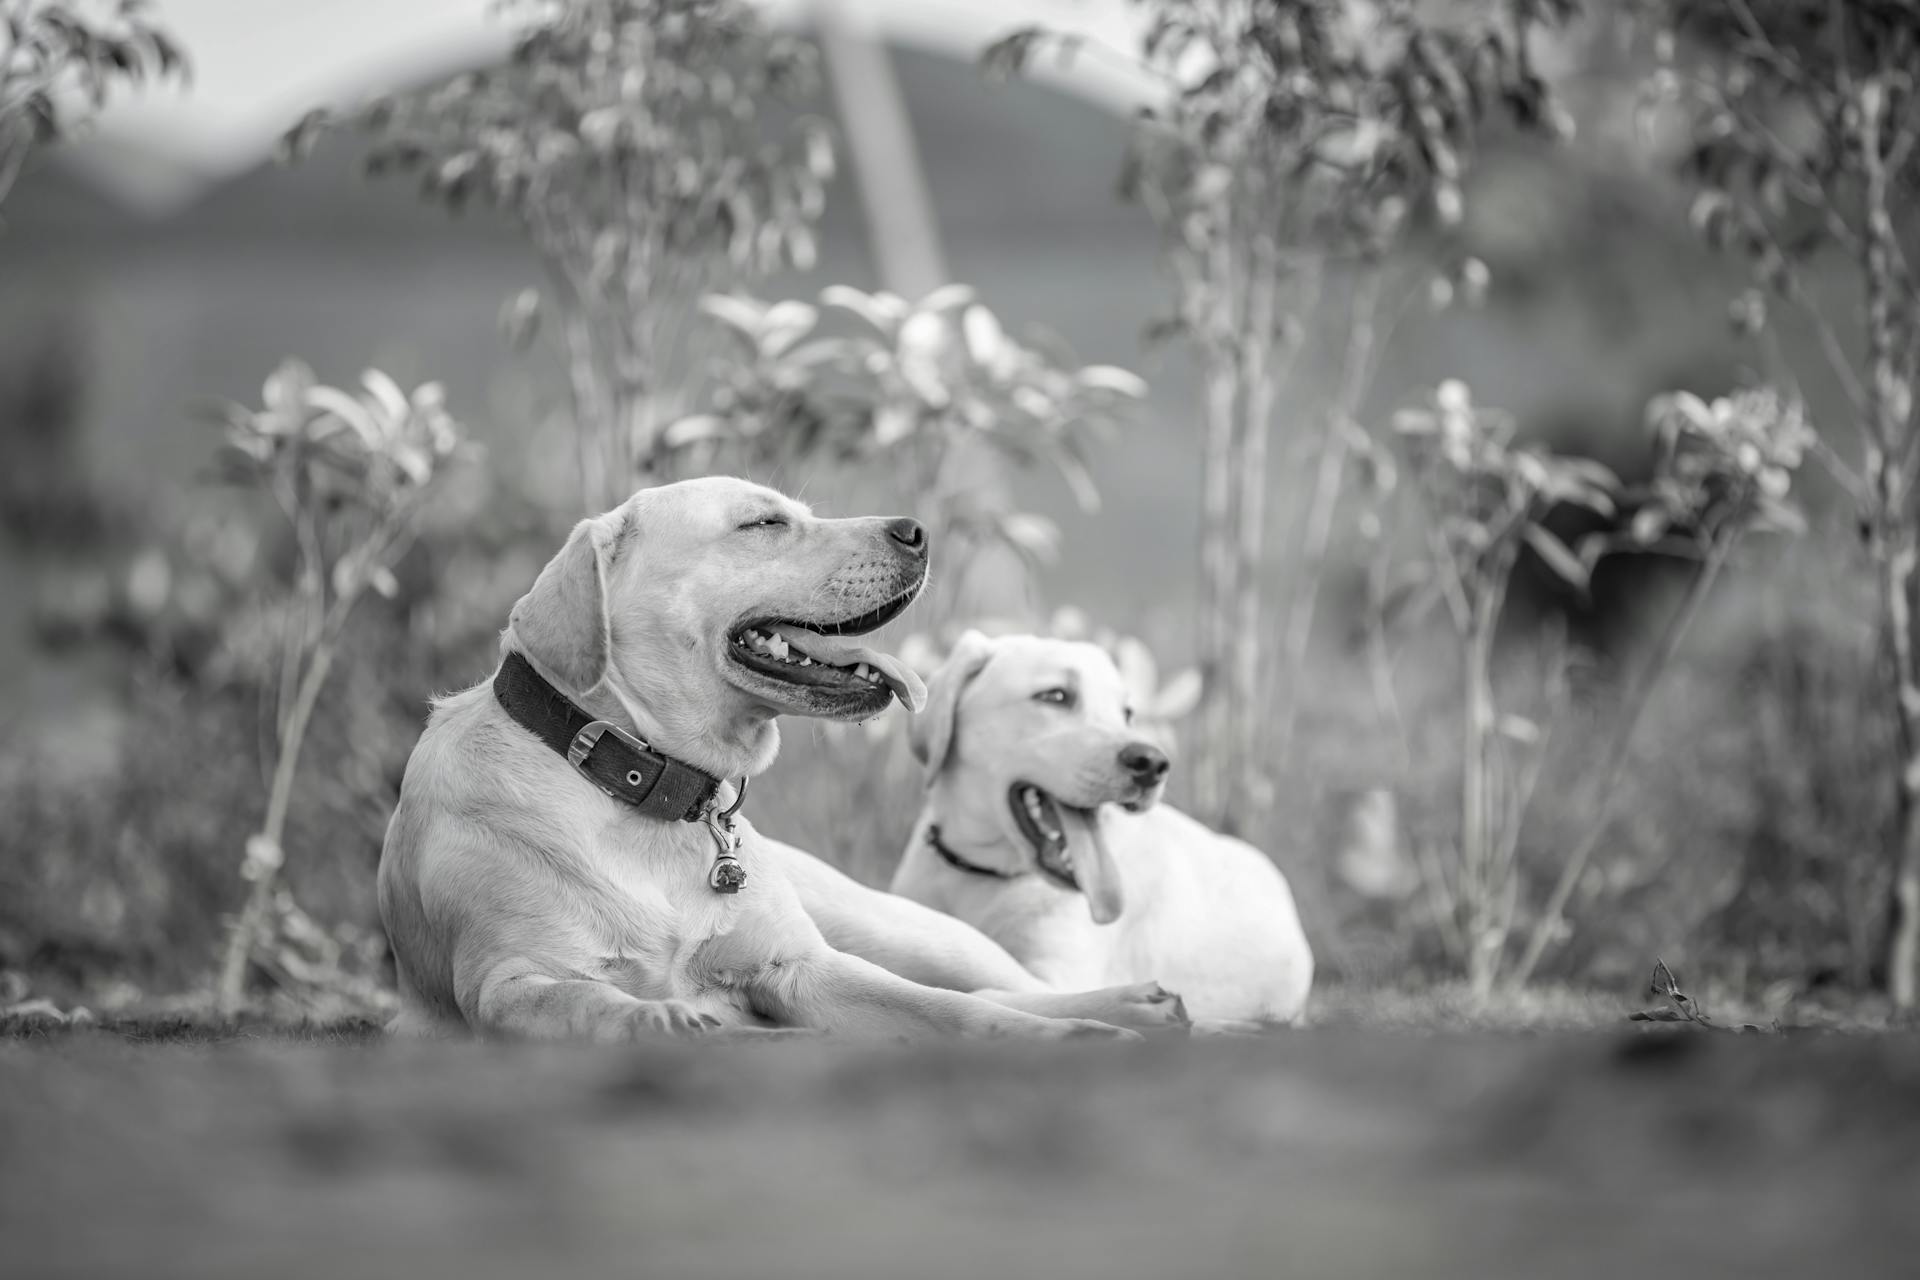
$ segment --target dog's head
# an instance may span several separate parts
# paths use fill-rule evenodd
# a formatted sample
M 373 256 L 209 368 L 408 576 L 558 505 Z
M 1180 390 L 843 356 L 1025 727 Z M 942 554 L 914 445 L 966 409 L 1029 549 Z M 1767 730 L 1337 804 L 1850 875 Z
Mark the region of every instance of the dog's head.
M 1140 813 L 1159 800 L 1170 763 L 1165 752 L 1134 728 L 1125 683 L 1111 658 L 1095 645 L 1029 636 L 990 637 L 969 630 L 930 682 L 926 710 L 914 718 L 909 741 L 925 766 L 928 785 L 941 793 L 943 814 L 989 815 L 1007 843 L 1057 884 L 1084 892 L 1096 923 L 1117 919 L 1124 906 L 1123 888 L 1110 855 L 1105 827 L 1115 805 Z
M 927 577 L 929 545 L 922 526 L 903 518 L 820 519 L 802 505 L 768 488 L 730 477 L 711 477 L 642 490 L 610 513 L 583 521 L 513 610 L 503 644 L 527 654 L 557 685 L 580 698 L 609 693 L 625 707 L 642 735 L 660 749 L 720 776 L 756 772 L 770 763 L 779 745 L 774 716 L 794 714 L 844 720 L 865 720 L 883 711 L 895 696 L 917 708 L 925 694 L 917 678 L 894 657 L 862 647 L 852 639 L 893 619 L 914 599 Z

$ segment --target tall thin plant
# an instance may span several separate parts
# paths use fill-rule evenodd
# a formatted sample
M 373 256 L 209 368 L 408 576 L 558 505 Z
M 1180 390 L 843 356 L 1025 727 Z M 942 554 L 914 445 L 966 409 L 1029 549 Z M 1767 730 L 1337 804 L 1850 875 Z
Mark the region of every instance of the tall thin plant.
M 247 886 L 222 948 L 213 994 L 217 1011 L 230 1016 L 243 1004 L 251 960 L 272 940 L 276 892 L 286 859 L 285 836 L 301 751 L 351 618 L 368 593 L 391 597 L 398 588 L 392 571 L 417 534 L 425 508 L 453 464 L 468 450 L 462 430 L 447 413 L 439 384 L 425 383 L 408 394 L 378 370 L 365 373 L 358 393 L 320 385 L 306 365 L 290 359 L 266 380 L 261 408 L 227 404 L 218 414 L 226 434 L 219 460 L 226 480 L 264 493 L 289 525 L 296 551 L 288 594 L 275 704 L 275 758 L 261 828 L 247 840 L 238 875 Z
M 1460 642 L 1462 700 L 1459 829 L 1452 859 L 1444 861 L 1428 852 L 1425 870 L 1443 940 L 1462 965 L 1474 993 L 1483 996 L 1493 991 L 1517 917 L 1523 887 L 1518 858 L 1522 823 L 1545 758 L 1543 733 L 1537 720 L 1500 712 L 1493 673 L 1495 640 L 1515 568 L 1527 548 L 1565 579 L 1584 588 L 1591 567 L 1545 525 L 1547 515 L 1564 504 L 1611 516 L 1619 482 L 1599 464 L 1513 443 L 1512 417 L 1475 405 L 1465 384 L 1450 381 L 1438 389 L 1429 408 L 1401 412 L 1393 423 L 1410 453 L 1410 473 L 1428 577 Z M 1563 669 L 1556 658 L 1547 671 L 1550 702 L 1563 696 Z
M 1424 220 L 1450 226 L 1462 216 L 1464 168 L 1485 117 L 1496 112 L 1522 125 L 1565 127 L 1530 48 L 1537 26 L 1566 18 L 1572 0 L 1521 0 L 1474 9 L 1463 22 L 1439 22 L 1412 0 L 1360 4 L 1347 0 L 1142 0 L 1150 15 L 1137 59 L 1159 91 L 1141 112 L 1121 187 L 1158 225 L 1175 287 L 1175 312 L 1154 333 L 1188 339 L 1203 371 L 1199 655 L 1206 688 L 1195 751 L 1196 808 L 1229 829 L 1242 828 L 1266 799 L 1267 725 L 1291 721 L 1360 403 L 1379 355 L 1382 267 L 1390 251 Z M 1312 460 L 1316 491 L 1299 531 L 1284 624 L 1286 669 L 1278 717 L 1267 699 L 1270 439 L 1275 410 L 1311 326 L 1334 312 L 1325 300 L 1344 297 L 1342 372 L 1322 412 L 1301 415 L 1297 448 Z M 1017 72 L 1045 45 L 1071 57 L 1085 41 L 1028 27 L 997 42 L 985 55 L 991 70 Z
M 1650 82 L 1653 106 L 1675 111 L 1692 131 L 1685 168 L 1698 187 L 1691 221 L 1710 243 L 1740 255 L 1750 267 L 1752 287 L 1734 302 L 1736 322 L 1765 337 L 1769 297 L 1790 305 L 1808 319 L 1832 375 L 1848 398 L 1857 431 L 1847 455 L 1816 441 L 1815 452 L 1856 506 L 1864 558 L 1874 582 L 1886 704 L 1897 718 L 1897 753 L 1885 762 L 1896 814 L 1884 855 L 1888 908 L 1884 953 L 1887 989 L 1899 1008 L 1920 1006 L 1920 662 L 1914 646 L 1912 607 L 1920 558 L 1920 420 L 1915 414 L 1920 378 L 1920 286 L 1902 226 L 1920 183 L 1920 7 L 1894 0 L 1642 0 L 1634 8 L 1650 31 L 1660 66 Z M 1851 289 L 1852 323 L 1836 322 L 1807 278 L 1814 266 L 1843 273 Z M 1770 350 L 1779 377 L 1794 378 L 1780 351 Z

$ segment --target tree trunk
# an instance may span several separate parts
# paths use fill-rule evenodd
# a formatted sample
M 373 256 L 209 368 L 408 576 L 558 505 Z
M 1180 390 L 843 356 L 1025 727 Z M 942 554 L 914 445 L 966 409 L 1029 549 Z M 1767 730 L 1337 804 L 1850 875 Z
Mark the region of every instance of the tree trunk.
M 1883 128 L 1887 99 L 1885 83 L 1877 76 L 1863 84 L 1858 99 L 1858 138 L 1863 169 L 1863 265 L 1869 354 L 1868 433 L 1876 446 L 1868 477 L 1877 500 L 1872 541 L 1877 575 L 1881 623 L 1899 729 L 1900 756 L 1896 777 L 1896 824 L 1891 834 L 1886 986 L 1897 1008 L 1912 1009 L 1920 997 L 1920 676 L 1915 672 L 1910 601 L 1916 555 L 1914 518 L 1905 478 L 1905 463 L 1911 451 L 1912 379 L 1902 372 L 1896 331 L 1895 298 L 1901 282 L 1896 264 L 1899 257 L 1883 148 Z
M 1290 593 L 1284 637 L 1287 689 L 1280 705 L 1274 755 L 1283 765 L 1289 755 L 1299 712 L 1318 599 L 1330 553 L 1334 522 L 1343 488 L 1349 448 L 1346 430 L 1357 417 L 1373 358 L 1376 336 L 1375 315 L 1381 284 L 1379 268 L 1371 268 L 1354 284 L 1342 384 L 1325 428 L 1296 574 Z
M 1896 782 L 1896 819 L 1892 837 L 1886 984 L 1895 1006 L 1903 1010 L 1915 1007 L 1920 979 L 1920 681 L 1916 681 L 1912 647 L 1910 602 L 1916 552 L 1911 539 L 1879 548 L 1879 588 L 1883 629 L 1888 641 L 1887 661 L 1897 715 L 1900 766 Z
M 1267 630 L 1263 611 L 1269 442 L 1276 381 L 1271 363 L 1277 286 L 1271 255 L 1254 254 L 1249 290 L 1240 439 L 1235 462 L 1237 493 L 1233 574 L 1232 635 L 1224 651 L 1232 654 L 1227 704 L 1229 777 L 1226 831 L 1243 836 L 1255 814 L 1270 804 L 1269 760 L 1258 731 L 1269 720 L 1262 696 L 1262 662 Z
M 1463 930 L 1467 951 L 1467 975 L 1472 993 L 1479 999 L 1491 994 L 1503 941 L 1493 922 L 1499 888 L 1492 880 L 1491 767 L 1490 746 L 1495 721 L 1490 677 L 1492 640 L 1498 612 L 1491 597 L 1484 592 L 1472 601 L 1469 634 L 1465 637 L 1463 674 L 1466 693 L 1463 724 L 1463 746 L 1460 897 L 1466 912 Z
M 1231 691 L 1228 687 L 1232 620 L 1229 612 L 1234 590 L 1232 544 L 1234 523 L 1233 480 L 1238 375 L 1232 351 L 1220 346 L 1210 351 L 1207 375 L 1207 425 L 1203 459 L 1201 529 L 1202 568 L 1199 631 L 1199 667 L 1204 689 L 1195 757 L 1195 806 L 1204 821 L 1227 826 L 1230 806 L 1227 747 Z
M 265 818 L 257 838 L 283 858 L 285 828 L 299 756 L 310 719 L 333 662 L 335 650 L 331 642 L 322 642 L 314 653 L 300 685 L 283 730 Z M 251 888 L 228 934 L 215 993 L 216 1010 L 221 1017 L 231 1017 L 243 1002 L 248 964 L 261 935 L 278 880 L 280 862 L 252 867 Z

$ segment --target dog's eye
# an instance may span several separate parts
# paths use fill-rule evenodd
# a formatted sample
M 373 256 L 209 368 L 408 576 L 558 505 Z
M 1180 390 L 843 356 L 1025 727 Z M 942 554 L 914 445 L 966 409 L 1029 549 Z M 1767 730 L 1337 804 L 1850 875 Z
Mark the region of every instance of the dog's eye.
M 1059 687 L 1054 687 L 1042 691 L 1034 695 L 1034 700 L 1064 707 L 1070 707 L 1073 702 L 1073 695 L 1069 690 Z
M 737 527 L 742 530 L 757 528 L 775 528 L 788 526 L 789 522 L 785 516 L 777 515 L 768 515 L 743 522 Z

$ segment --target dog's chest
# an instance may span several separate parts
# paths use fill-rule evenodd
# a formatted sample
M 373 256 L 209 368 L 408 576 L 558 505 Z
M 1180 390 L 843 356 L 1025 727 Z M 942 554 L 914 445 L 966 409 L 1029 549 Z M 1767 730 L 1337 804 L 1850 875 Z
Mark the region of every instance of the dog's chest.
M 769 933 L 777 933 L 784 887 L 755 853 L 750 830 L 743 827 L 739 857 L 747 872 L 746 883 L 732 894 L 716 890 L 708 880 L 719 847 L 706 827 L 692 824 L 651 824 L 651 831 L 621 823 L 608 830 L 594 850 L 593 865 L 608 907 L 598 920 L 607 977 L 631 993 L 644 998 L 689 997 L 715 986 L 710 957 L 737 935 L 750 935 L 764 944 Z

